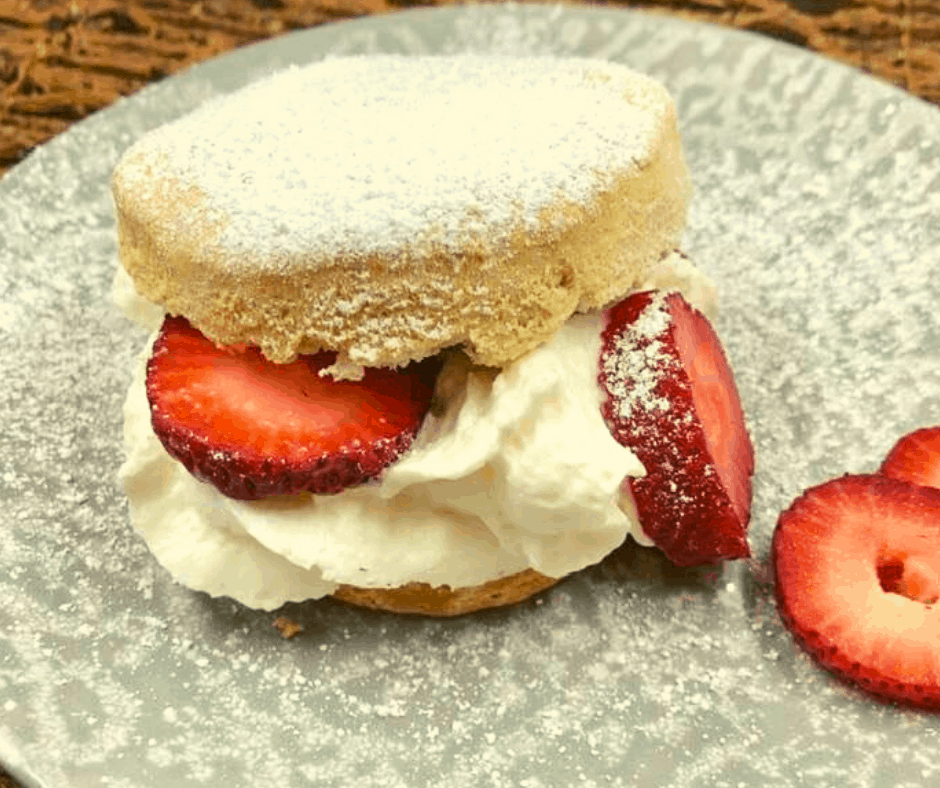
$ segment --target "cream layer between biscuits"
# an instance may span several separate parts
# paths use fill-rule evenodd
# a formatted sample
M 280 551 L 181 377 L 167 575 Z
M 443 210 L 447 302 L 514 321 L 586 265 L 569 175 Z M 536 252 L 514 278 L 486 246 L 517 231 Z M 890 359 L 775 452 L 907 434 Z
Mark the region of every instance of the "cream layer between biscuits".
M 624 478 L 646 473 L 634 454 L 614 441 L 601 419 L 597 371 L 602 315 L 594 313 L 573 316 L 551 340 L 494 374 L 483 369 L 471 372 L 463 389 L 439 418 L 429 414 L 411 449 L 377 480 L 331 496 L 302 495 L 248 502 L 230 499 L 194 477 L 165 451 L 152 430 L 144 383 L 149 344 L 141 358 L 125 404 L 126 460 L 119 473 L 129 499 L 132 522 L 159 561 L 180 583 L 215 596 L 229 596 L 253 608 L 273 609 L 286 602 L 325 596 L 342 583 L 365 587 L 396 587 L 413 581 L 458 587 L 474 586 L 530 568 L 557 578 L 598 562 L 630 536 L 647 545 L 628 493 L 621 492 Z M 673 253 L 652 270 L 641 288 L 679 289 L 693 305 L 712 318 L 716 307 L 715 286 L 685 258 Z M 115 300 L 130 318 L 152 329 L 162 320 L 162 310 L 138 297 L 121 268 L 115 282 Z

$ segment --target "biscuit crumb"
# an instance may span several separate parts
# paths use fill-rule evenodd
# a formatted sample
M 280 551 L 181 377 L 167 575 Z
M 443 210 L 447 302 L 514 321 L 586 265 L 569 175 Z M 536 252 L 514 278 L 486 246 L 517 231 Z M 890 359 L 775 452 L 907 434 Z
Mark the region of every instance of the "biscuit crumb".
M 328 377 L 338 381 L 358 381 L 362 380 L 365 374 L 365 370 L 363 366 L 356 364 L 341 354 L 334 364 L 323 369 L 319 372 L 321 377 Z
M 305 630 L 303 626 L 285 617 L 282 616 L 277 618 L 273 621 L 272 625 L 277 628 L 283 638 L 287 639 L 291 639 Z

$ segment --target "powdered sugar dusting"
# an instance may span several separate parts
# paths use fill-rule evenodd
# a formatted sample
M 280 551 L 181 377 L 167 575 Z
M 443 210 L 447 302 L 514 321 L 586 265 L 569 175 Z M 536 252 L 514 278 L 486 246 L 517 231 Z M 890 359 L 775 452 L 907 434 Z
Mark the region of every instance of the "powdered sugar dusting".
M 612 398 L 614 412 L 624 422 L 630 421 L 632 414 L 638 410 L 667 412 L 670 407 L 669 400 L 655 391 L 663 377 L 673 377 L 683 369 L 677 356 L 665 348 L 664 339 L 671 322 L 671 317 L 665 303 L 666 291 L 659 291 L 653 294 L 649 303 L 632 323 L 615 338 L 602 354 L 601 361 L 605 386 Z
M 302 68 L 292 68 L 204 106 L 190 116 L 157 131 L 137 143 L 121 167 L 128 190 L 160 199 L 150 169 L 165 166 L 169 175 L 206 195 L 205 216 L 221 218 L 225 226 L 220 242 L 233 257 L 281 265 L 298 252 L 326 261 L 342 255 L 388 252 L 416 242 L 449 249 L 506 243 L 512 232 L 539 228 L 545 210 L 558 203 L 585 205 L 618 176 L 635 171 L 648 158 L 662 126 L 668 99 L 653 82 L 622 67 L 601 61 L 455 55 L 423 58 L 410 57 L 334 58 Z
M 164 81 L 41 148 L 0 182 L 0 422 L 0 758 L 46 788 L 213 788 L 358 786 L 362 788 L 591 785 L 604 786 L 831 788 L 932 788 L 940 777 L 940 725 L 935 717 L 875 704 L 829 678 L 796 649 L 774 610 L 766 554 L 776 516 L 804 486 L 845 471 L 873 470 L 900 433 L 937 419 L 940 384 L 938 171 L 939 114 L 883 84 L 765 39 L 606 9 L 501 4 L 403 14 L 316 29 Z M 146 338 L 115 313 L 108 292 L 116 257 L 107 177 L 120 152 L 148 127 L 191 110 L 207 95 L 278 67 L 328 53 L 457 51 L 491 44 L 503 51 L 593 55 L 623 60 L 663 78 L 677 99 L 686 152 L 697 185 L 685 247 L 719 284 L 723 314 L 714 322 L 733 364 L 758 453 L 749 565 L 678 572 L 649 550 L 632 548 L 518 608 L 447 622 L 369 614 L 324 601 L 261 615 L 172 585 L 131 530 L 114 475 L 121 459 L 121 408 L 131 362 Z M 303 625 L 304 633 L 286 641 L 271 624 L 277 614 Z

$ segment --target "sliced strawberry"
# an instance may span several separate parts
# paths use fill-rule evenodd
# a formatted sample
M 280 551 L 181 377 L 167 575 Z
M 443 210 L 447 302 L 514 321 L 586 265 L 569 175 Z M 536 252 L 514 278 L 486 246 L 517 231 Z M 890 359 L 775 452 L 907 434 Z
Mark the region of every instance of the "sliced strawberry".
M 307 491 L 319 494 L 336 493 L 376 476 L 409 447 L 431 404 L 438 364 L 432 359 L 401 370 L 367 369 L 361 381 L 336 381 L 319 373 L 336 360 L 332 352 L 301 356 L 291 364 L 278 365 L 266 360 L 256 348 L 219 348 L 181 317 L 166 317 L 147 367 L 147 389 L 154 431 L 169 453 L 185 465 L 193 475 L 214 485 L 231 498 L 250 499 Z
M 901 438 L 889 453 L 880 470 L 883 475 L 921 485 L 940 488 L 940 425 L 917 430 Z
M 928 709 L 940 709 L 940 608 L 933 604 L 940 596 L 940 491 L 877 475 L 846 476 L 805 491 L 780 517 L 773 538 L 772 555 L 776 576 L 776 599 L 781 616 L 796 638 L 816 660 L 845 680 L 884 698 Z
M 676 292 L 648 291 L 634 294 L 607 310 L 598 379 L 607 395 L 601 410 L 615 440 L 634 451 L 648 472 L 645 477 L 628 480 L 643 532 L 679 567 L 749 556 L 746 529 L 749 523 L 754 455 L 733 375 L 719 341 L 707 319 Z

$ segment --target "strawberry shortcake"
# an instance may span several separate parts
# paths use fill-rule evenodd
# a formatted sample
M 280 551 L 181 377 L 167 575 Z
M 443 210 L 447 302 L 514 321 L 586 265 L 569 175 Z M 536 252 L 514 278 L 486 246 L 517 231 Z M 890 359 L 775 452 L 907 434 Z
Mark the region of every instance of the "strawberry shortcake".
M 603 558 L 629 537 L 658 546 L 679 566 L 746 557 L 753 453 L 731 369 L 707 316 L 714 312 L 714 287 L 677 249 L 691 188 L 671 99 L 659 83 L 619 65 L 594 60 L 461 55 L 340 57 L 274 74 L 144 136 L 122 156 L 113 178 L 120 251 L 115 297 L 129 315 L 154 330 L 129 391 L 125 412 L 127 458 L 121 472 L 134 525 L 172 576 L 193 588 L 269 610 L 287 601 L 326 596 L 393 611 L 451 615 L 518 601 Z

